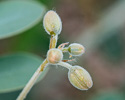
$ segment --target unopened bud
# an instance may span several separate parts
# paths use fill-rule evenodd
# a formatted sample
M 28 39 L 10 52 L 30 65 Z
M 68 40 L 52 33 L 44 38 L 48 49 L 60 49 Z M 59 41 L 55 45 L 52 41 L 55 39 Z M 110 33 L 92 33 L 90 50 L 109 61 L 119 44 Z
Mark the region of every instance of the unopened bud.
M 68 48 L 68 52 L 73 56 L 78 56 L 82 55 L 85 51 L 85 49 L 81 44 L 75 43 L 71 43 L 73 44 L 70 44 Z
M 46 31 L 49 35 L 56 35 L 60 34 L 60 33 L 62 29 L 62 23 L 60 18 L 56 12 L 52 10 L 51 10 L 49 11 L 48 11 L 44 17 L 43 22 L 44 27 Z
M 52 64 L 56 64 L 60 62 L 60 60 L 61 62 L 63 58 L 63 54 L 61 50 L 54 48 L 52 49 L 50 49 L 47 54 L 47 58 L 48 62 Z
M 92 87 L 93 83 L 93 82 L 89 73 L 83 68 L 79 66 L 74 66 L 70 68 L 68 73 L 68 77 L 71 84 L 78 89 L 83 90 L 87 90 Z

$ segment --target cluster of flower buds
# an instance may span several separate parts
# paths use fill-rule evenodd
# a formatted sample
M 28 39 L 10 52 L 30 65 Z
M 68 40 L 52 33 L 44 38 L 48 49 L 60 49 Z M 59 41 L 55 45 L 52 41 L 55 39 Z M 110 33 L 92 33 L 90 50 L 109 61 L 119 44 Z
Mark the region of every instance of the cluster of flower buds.
M 51 34 L 50 47 L 50 48 L 48 52 L 47 53 L 47 59 L 48 63 L 58 65 L 60 65 L 69 69 L 68 76 L 69 80 L 72 85 L 78 89 L 83 90 L 87 90 L 92 87 L 93 83 L 92 79 L 89 73 L 83 68 L 77 65 L 73 66 L 67 63 L 69 61 L 73 61 L 73 58 L 72 60 L 68 59 L 70 60 L 64 60 L 63 58 L 63 54 L 64 52 L 68 52 L 70 55 L 69 59 L 70 58 L 73 56 L 80 56 L 85 53 L 85 49 L 83 45 L 77 43 L 73 43 L 71 44 L 67 47 L 64 46 L 69 44 L 68 43 L 64 43 L 58 46 L 58 48 L 56 48 L 56 45 L 58 36 L 60 33 L 62 29 L 62 23 L 60 18 L 56 12 L 52 10 L 51 10 L 47 12 L 43 20 L 43 24 L 46 31 L 50 36 Z

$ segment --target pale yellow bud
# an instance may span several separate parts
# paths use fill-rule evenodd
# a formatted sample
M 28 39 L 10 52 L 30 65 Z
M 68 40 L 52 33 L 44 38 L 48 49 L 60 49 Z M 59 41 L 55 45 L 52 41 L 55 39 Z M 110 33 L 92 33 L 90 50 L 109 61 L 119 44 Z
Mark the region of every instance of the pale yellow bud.
M 62 29 L 62 23 L 60 18 L 56 12 L 52 10 L 51 10 L 49 11 L 48 11 L 44 17 L 43 22 L 44 27 L 46 31 L 49 35 L 56 35 L 60 34 L 60 33 Z
M 61 50 L 54 48 L 52 49 L 50 49 L 47 54 L 47 58 L 48 62 L 52 64 L 56 64 L 60 62 L 60 60 L 61 62 L 63 58 L 63 54 Z
M 85 49 L 81 44 L 75 43 L 71 43 L 73 44 L 70 44 L 68 48 L 68 52 L 73 56 L 78 56 L 82 55 L 85 51 Z
M 74 66 L 70 68 L 68 73 L 68 77 L 71 84 L 78 89 L 83 90 L 87 90 L 92 87 L 93 83 L 92 79 L 89 73 L 83 68 L 79 66 Z

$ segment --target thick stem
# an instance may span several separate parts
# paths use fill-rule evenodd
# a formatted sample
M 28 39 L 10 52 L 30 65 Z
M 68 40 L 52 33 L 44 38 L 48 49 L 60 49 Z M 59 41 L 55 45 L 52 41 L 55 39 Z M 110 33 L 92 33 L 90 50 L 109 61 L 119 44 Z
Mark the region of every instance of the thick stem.
M 56 36 L 51 36 L 49 49 L 54 48 L 55 48 L 57 43 L 58 35 L 54 35 Z
M 33 86 L 36 81 L 40 75 L 41 73 L 44 69 L 48 62 L 46 59 L 44 61 L 39 67 L 31 78 L 22 91 L 16 100 L 24 100 L 26 96 L 29 92 L 30 90 Z
M 60 62 L 56 65 L 59 65 L 65 67 L 65 68 L 69 69 L 73 66 L 69 64 L 64 62 Z

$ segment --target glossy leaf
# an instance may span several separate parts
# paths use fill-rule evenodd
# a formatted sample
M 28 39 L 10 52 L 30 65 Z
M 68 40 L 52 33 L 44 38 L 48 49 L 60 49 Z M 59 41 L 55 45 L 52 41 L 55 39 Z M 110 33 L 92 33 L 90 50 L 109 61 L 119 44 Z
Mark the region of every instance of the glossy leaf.
M 26 53 L 15 53 L 17 54 L 13 54 L 5 56 L 0 57 L 0 93 L 10 92 L 16 90 L 22 89 L 26 84 L 34 73 L 41 63 L 42 63 L 43 59 L 41 59 L 38 57 L 34 55 Z M 42 79 L 44 77 L 48 69 L 47 69 L 41 74 L 40 79 Z
M 44 15 L 45 7 L 39 3 L 35 1 L 28 1 L 30 0 L 26 1 L 22 0 L 23 1 L 19 0 L 21 1 L 10 0 L 12 1 L 4 1 L 0 3 L 0 39 L 6 38 L 21 33 L 37 24 L 42 18 L 43 13 Z

